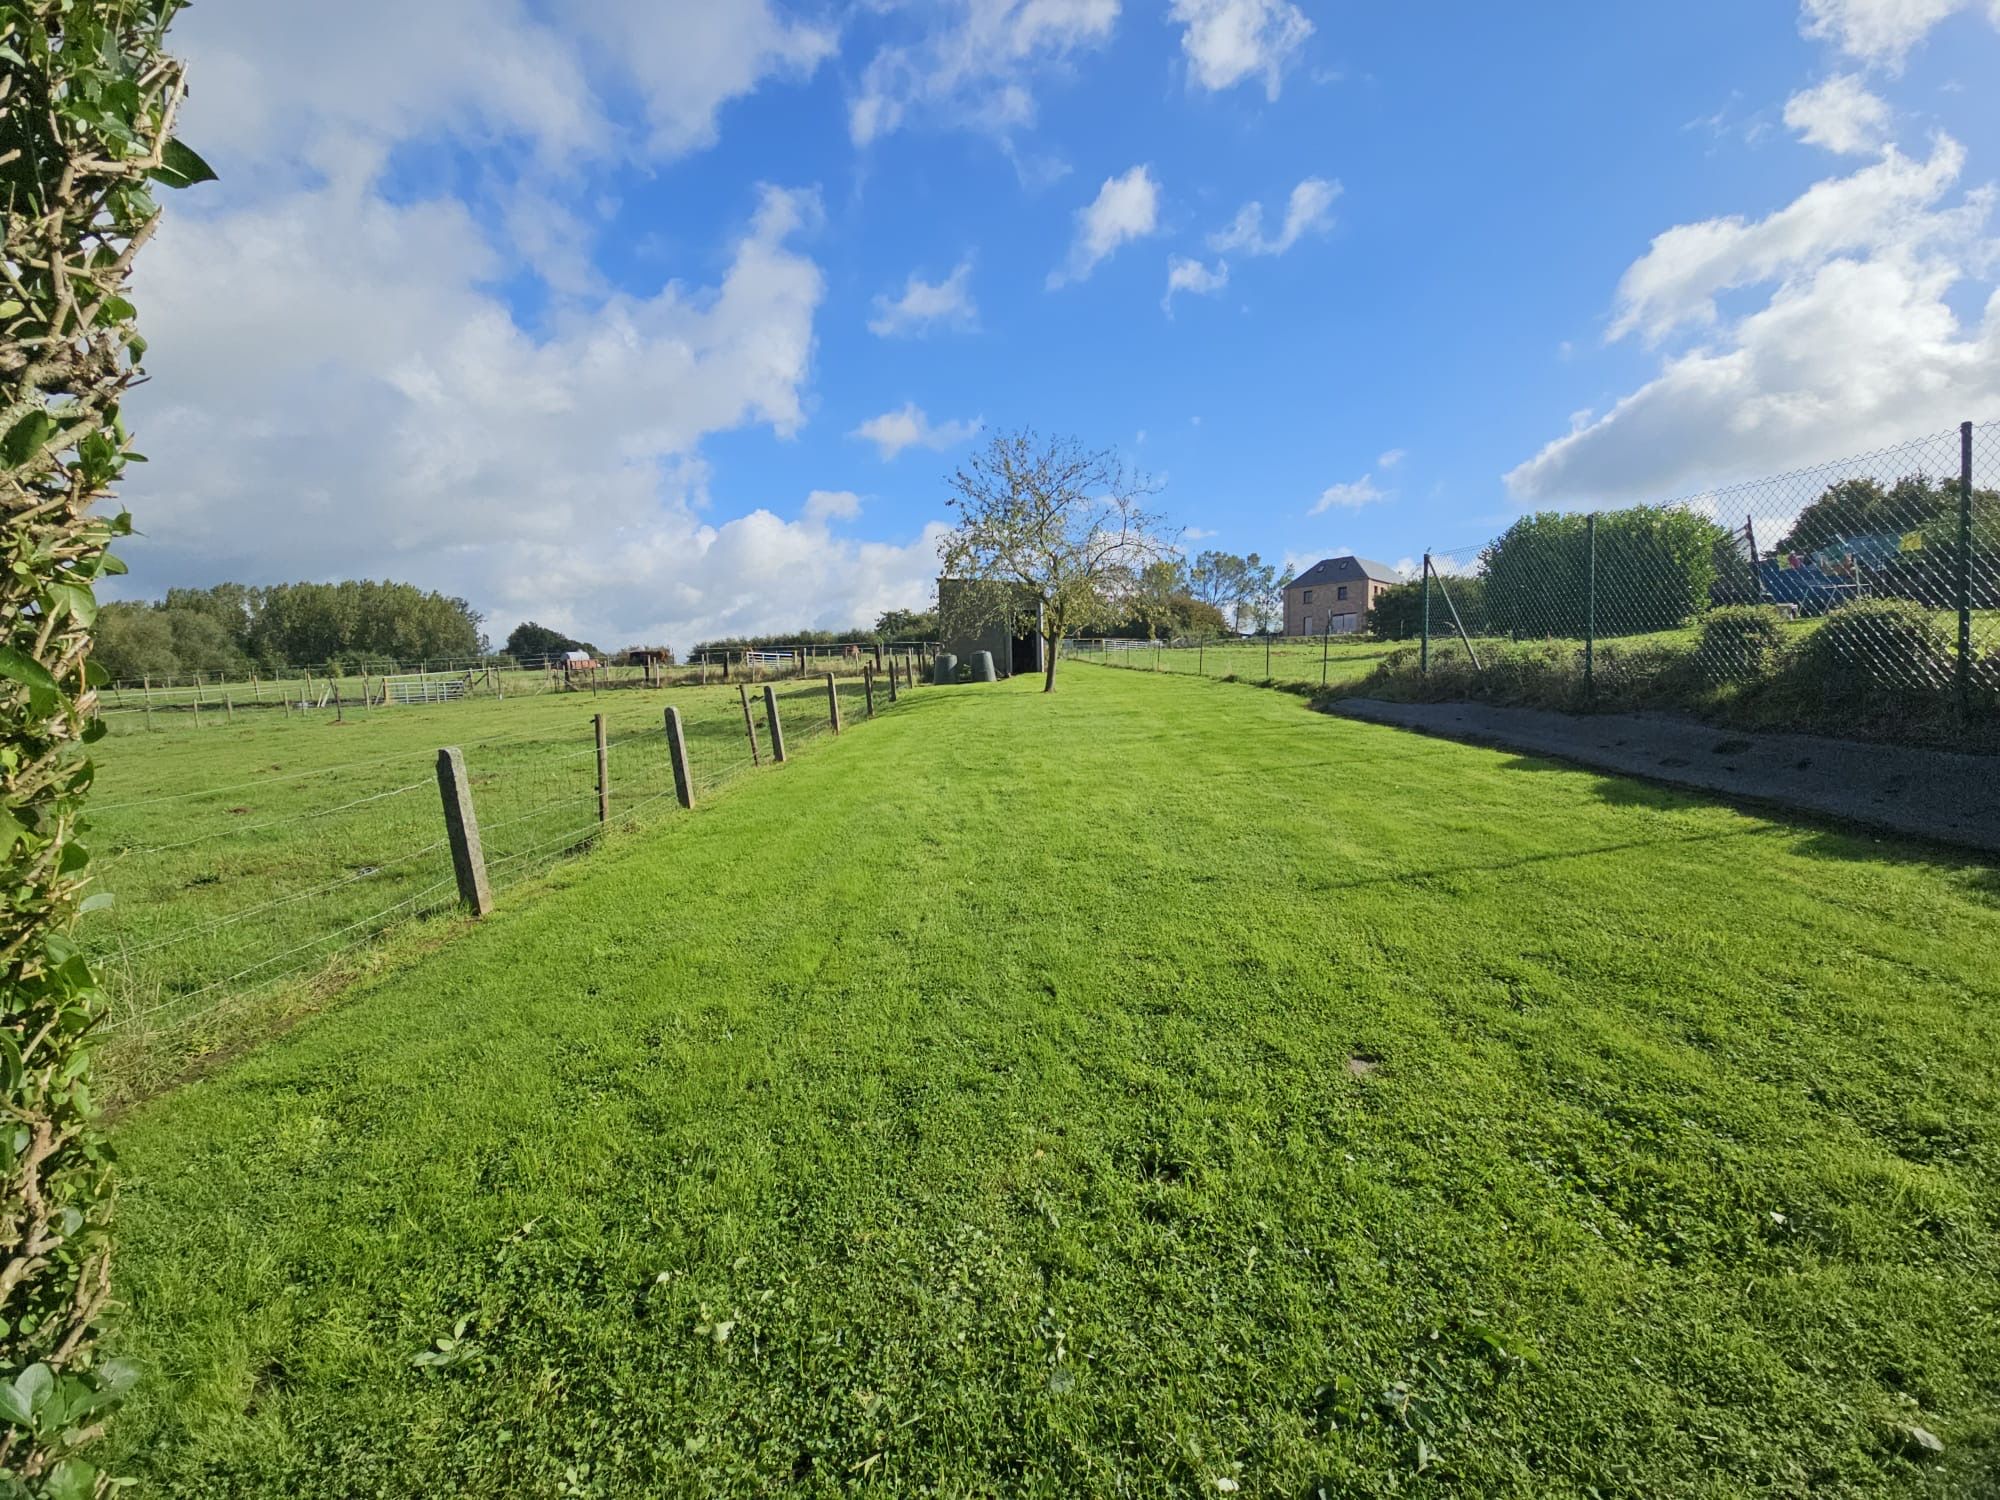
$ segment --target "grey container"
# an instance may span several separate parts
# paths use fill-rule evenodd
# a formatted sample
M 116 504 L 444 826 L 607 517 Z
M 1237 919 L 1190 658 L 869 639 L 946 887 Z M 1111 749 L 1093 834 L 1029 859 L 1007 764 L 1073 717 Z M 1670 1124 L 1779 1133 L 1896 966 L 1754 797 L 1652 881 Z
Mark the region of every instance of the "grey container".
M 935 659 L 933 669 L 933 684 L 938 685 L 949 685 L 955 683 L 959 663 L 956 656 L 948 653 L 940 653 Z
M 991 651 L 982 650 L 975 653 L 971 659 L 971 670 L 972 680 L 976 682 L 989 683 L 998 681 Z

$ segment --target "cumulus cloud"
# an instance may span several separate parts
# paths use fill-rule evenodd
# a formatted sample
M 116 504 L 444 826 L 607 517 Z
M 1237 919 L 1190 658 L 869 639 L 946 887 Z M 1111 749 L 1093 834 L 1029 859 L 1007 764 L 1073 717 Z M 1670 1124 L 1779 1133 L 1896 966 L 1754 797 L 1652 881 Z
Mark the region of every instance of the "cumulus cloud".
M 1325 489 L 1311 509 L 1311 514 L 1318 515 L 1333 509 L 1357 509 L 1386 500 L 1390 495 L 1374 482 L 1372 474 L 1365 474 L 1358 480 L 1333 484 Z
M 186 117 L 189 133 L 237 162 L 251 153 L 267 162 L 323 149 L 329 139 L 404 140 L 441 128 L 471 142 L 525 141 L 547 162 L 629 146 L 657 156 L 678 155 L 714 141 L 719 110 L 772 77 L 808 76 L 835 47 L 832 32 L 783 19 L 766 0 L 714 5 L 705 0 L 596 0 L 553 7 L 560 14 L 544 21 L 522 0 L 346 0 L 340 5 L 272 5 L 266 0 L 205 0 L 176 23 L 174 40 L 198 81 Z M 611 92 L 636 97 L 647 127 L 635 137 L 603 102 Z
M 1036 111 L 1033 88 L 1040 75 L 1065 68 L 1077 53 L 1109 41 L 1120 13 L 1119 0 L 948 0 L 939 8 L 944 18 L 910 39 L 883 46 L 869 61 L 849 105 L 849 132 L 854 144 L 864 147 L 912 123 L 929 123 L 1006 134 L 1032 124 Z
M 859 545 L 827 534 L 850 501 L 808 495 L 795 522 L 764 511 L 713 521 L 704 439 L 753 425 L 787 435 L 804 424 L 824 281 L 806 247 L 821 215 L 812 189 L 746 188 L 733 223 L 691 254 L 722 269 L 697 285 L 666 278 L 619 288 L 593 266 L 599 207 L 588 183 L 611 163 L 677 155 L 709 142 L 729 101 L 774 79 L 809 73 L 831 41 L 758 0 L 718 8 L 688 0 L 604 0 L 555 25 L 516 0 L 436 0 L 394 7 L 381 0 L 305 8 L 212 0 L 190 10 L 174 37 L 199 81 L 183 129 L 223 169 L 223 182 L 177 199 L 136 273 L 152 376 L 126 408 L 152 459 L 124 489 L 144 536 L 130 546 L 132 592 L 151 595 L 172 584 L 392 575 L 464 595 L 499 633 L 524 616 L 600 640 L 673 640 L 801 623 L 839 624 L 923 599 L 936 562 L 934 531 L 897 545 Z M 459 193 L 388 191 L 385 163 L 403 147 L 459 150 L 499 167 Z M 497 288 L 526 277 L 547 290 L 530 325 Z
M 1047 284 L 1052 289 L 1087 278 L 1101 261 L 1113 254 L 1122 244 L 1157 232 L 1160 190 L 1147 165 L 1136 165 L 1123 174 L 1106 179 L 1095 199 L 1077 212 L 1074 238 L 1065 265 L 1050 273 Z
M 1182 292 L 1194 295 L 1210 295 L 1223 289 L 1228 285 L 1229 275 L 1227 262 L 1218 260 L 1213 269 L 1200 260 L 1182 256 L 1173 256 L 1169 258 L 1167 290 L 1162 300 L 1162 308 L 1171 316 L 1173 297 Z
M 1801 27 L 1807 36 L 1833 41 L 1850 56 L 1899 70 L 1911 50 L 1938 24 L 1957 12 L 1980 7 L 1982 0 L 1802 0 Z M 1984 7 L 1995 24 L 2000 26 L 2000 0 L 1984 0 Z
M 1600 415 L 1581 414 L 1571 429 L 1507 475 L 1508 488 L 1523 501 L 1592 503 L 1658 499 L 1723 478 L 1776 472 L 1922 436 L 2000 407 L 2000 293 L 1992 293 L 1970 327 L 1953 310 L 1963 283 L 1990 270 L 1997 249 L 1986 235 L 1993 193 L 1979 188 L 1942 207 L 1964 161 L 1957 143 L 1940 136 L 1927 163 L 1909 162 L 1890 149 L 1878 164 L 1810 188 L 1794 203 L 1756 224 L 1724 219 L 1669 231 L 1625 278 L 1618 327 L 1657 335 L 1686 323 L 1705 330 L 1705 341 L 1667 357 L 1658 375 Z M 1720 319 L 1713 299 L 1725 288 L 1773 285 L 1765 303 L 1730 323 Z
M 1656 237 L 1647 253 L 1627 270 L 1618 288 L 1611 338 L 1638 332 L 1655 341 L 1683 324 L 1710 325 L 1717 319 L 1716 297 L 1732 289 L 1812 269 L 1844 253 L 1884 251 L 1916 241 L 1974 234 L 1985 217 L 1986 199 L 1977 196 L 1961 209 L 1938 211 L 1934 208 L 1961 175 L 1965 149 L 1948 136 L 1938 136 L 1926 161 L 1914 160 L 1889 147 L 1879 161 L 1849 175 L 1817 182 L 1789 205 L 1754 223 L 1735 216 L 1678 226 Z
M 977 327 L 977 308 L 970 291 L 969 280 L 972 269 L 970 261 L 961 262 L 943 282 L 929 283 L 912 271 L 900 295 L 877 294 L 873 300 L 874 316 L 868 321 L 869 330 L 879 337 L 921 336 L 940 328 L 965 331 Z
M 1315 29 L 1302 11 L 1288 0 L 1173 0 L 1169 18 L 1183 27 L 1182 47 L 1193 81 L 1209 91 L 1222 91 L 1250 79 L 1262 80 L 1268 100 L 1278 99 L 1284 70 Z
M 1783 116 L 1785 124 L 1807 142 L 1839 154 L 1871 153 L 1886 141 L 1890 120 L 1889 105 L 1869 90 L 1857 74 L 1836 74 L 1811 88 L 1794 93 L 1786 103 Z
M 883 461 L 892 461 L 904 450 L 913 446 L 942 451 L 966 441 L 976 435 L 982 424 L 976 420 L 950 420 L 934 423 L 916 403 L 912 402 L 899 409 L 881 414 L 861 424 L 851 435 L 874 442 Z
M 1300 182 L 1290 194 L 1282 227 L 1274 238 L 1264 234 L 1264 210 L 1261 201 L 1245 204 L 1229 227 L 1209 236 L 1209 248 L 1222 252 L 1240 252 L 1260 256 L 1282 255 L 1308 234 L 1326 233 L 1332 226 L 1332 206 L 1343 190 L 1340 182 L 1310 177 Z

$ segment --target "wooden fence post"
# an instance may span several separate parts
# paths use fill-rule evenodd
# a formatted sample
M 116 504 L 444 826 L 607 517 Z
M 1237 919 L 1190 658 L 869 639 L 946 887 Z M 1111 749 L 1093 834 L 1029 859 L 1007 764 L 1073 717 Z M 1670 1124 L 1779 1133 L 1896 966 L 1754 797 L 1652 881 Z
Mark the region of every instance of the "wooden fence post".
M 783 764 L 786 760 L 786 751 L 775 691 L 769 683 L 763 688 L 769 733 L 774 763 Z
M 694 805 L 694 790 L 679 711 L 677 707 L 670 706 L 665 709 L 665 722 L 678 800 L 683 808 L 692 809 Z
M 610 791 L 608 749 L 604 714 L 593 715 L 597 770 L 598 816 L 600 823 L 608 822 L 610 809 Z
M 863 680 L 866 711 L 866 717 L 872 719 L 875 715 L 873 666 L 864 664 Z
M 893 657 L 890 662 L 887 681 L 889 701 L 892 705 L 898 701 L 898 674 Z
M 758 741 L 753 717 L 746 686 L 739 682 L 739 693 L 747 737 L 748 737 L 753 766 L 761 765 Z
M 493 906 L 473 801 L 461 750 L 452 746 L 438 751 L 437 773 L 459 895 L 476 918 L 490 914 Z
M 838 699 L 835 675 L 831 672 L 826 672 L 825 679 L 828 701 L 829 721 L 832 732 L 837 735 L 842 729 L 840 704 Z

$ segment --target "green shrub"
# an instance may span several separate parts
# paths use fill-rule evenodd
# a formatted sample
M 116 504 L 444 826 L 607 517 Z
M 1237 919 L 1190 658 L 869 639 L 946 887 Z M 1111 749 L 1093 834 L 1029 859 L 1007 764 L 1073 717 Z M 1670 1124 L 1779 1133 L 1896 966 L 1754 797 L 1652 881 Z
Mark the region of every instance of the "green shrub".
M 1865 696 L 1880 690 L 1935 692 L 1952 684 L 1954 668 L 1952 642 L 1928 609 L 1913 601 L 1898 599 L 1873 599 L 1853 601 L 1830 611 L 1798 655 L 1798 667 L 1834 697 Z
M 1740 679 L 1758 677 L 1770 669 L 1785 645 L 1784 618 L 1774 606 L 1743 605 L 1715 608 L 1702 618 L 1694 662 L 1703 674 L 1711 678 Z

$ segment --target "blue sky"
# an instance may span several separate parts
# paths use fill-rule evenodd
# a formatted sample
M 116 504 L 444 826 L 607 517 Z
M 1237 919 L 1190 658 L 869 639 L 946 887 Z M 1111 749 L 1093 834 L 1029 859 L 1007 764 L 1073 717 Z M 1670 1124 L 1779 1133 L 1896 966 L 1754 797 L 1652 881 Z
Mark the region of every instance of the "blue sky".
M 1228 0 L 879 0 L 849 6 L 672 0 L 366 0 L 297 12 L 259 0 L 201 0 L 176 30 L 194 82 L 184 130 L 224 180 L 178 199 L 138 278 L 153 378 L 131 410 L 150 464 L 134 475 L 131 593 L 227 579 L 393 576 L 471 597 L 496 637 L 529 615 L 608 643 L 858 621 L 925 597 L 948 470 L 988 428 L 1027 424 L 1113 448 L 1166 482 L 1161 504 L 1196 544 L 1303 561 L 1347 549 L 1393 562 L 1486 537 L 1523 508 L 1656 500 L 2000 414 L 2000 310 L 1990 182 L 2000 170 L 2000 8 L 1986 0 L 1395 7 Z

